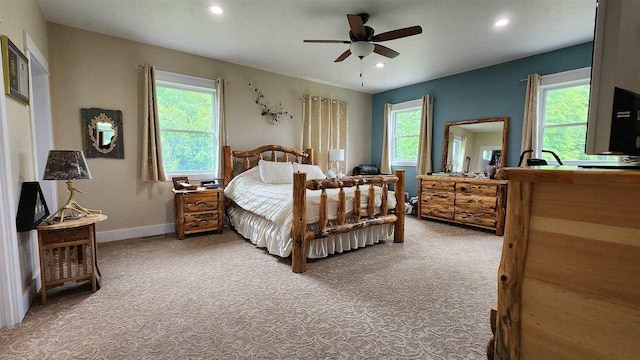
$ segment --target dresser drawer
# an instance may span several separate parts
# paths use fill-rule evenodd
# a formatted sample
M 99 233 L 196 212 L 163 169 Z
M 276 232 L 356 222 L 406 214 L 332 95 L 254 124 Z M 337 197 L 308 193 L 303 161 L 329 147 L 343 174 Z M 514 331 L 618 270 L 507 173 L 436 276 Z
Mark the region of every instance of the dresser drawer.
M 423 204 L 421 207 L 421 216 L 427 216 L 439 218 L 441 219 L 452 220 L 454 219 L 454 207 L 451 205 L 427 204 Z
M 219 217 L 217 211 L 213 211 L 215 212 L 210 212 L 194 214 L 184 214 L 184 228 L 185 232 L 204 230 L 214 230 L 219 229 Z
M 455 198 L 455 192 L 440 191 L 428 190 L 424 190 L 421 195 L 421 199 L 423 204 L 432 204 L 430 203 L 447 204 L 453 207 Z
M 494 197 L 497 196 L 497 186 L 493 185 L 487 185 L 459 182 L 455 184 L 457 194 L 470 194 L 475 195 L 490 196 Z
M 452 192 L 455 191 L 455 182 L 453 181 L 440 181 L 426 180 L 422 180 L 421 184 L 422 188 L 423 191 L 428 189 L 435 190 L 439 190 L 448 191 Z
M 494 228 L 496 227 L 496 213 L 494 212 L 467 211 L 463 209 L 456 207 L 454 220 L 464 223 Z
M 471 195 L 460 193 L 455 195 L 455 204 L 456 208 L 461 208 L 474 210 L 482 209 L 488 211 L 495 211 L 497 204 L 497 198 L 495 197 L 476 195 Z
M 188 194 L 184 195 L 183 206 L 184 212 L 188 213 L 210 211 L 218 209 L 218 192 L 206 192 L 208 193 L 197 194 L 199 193 Z

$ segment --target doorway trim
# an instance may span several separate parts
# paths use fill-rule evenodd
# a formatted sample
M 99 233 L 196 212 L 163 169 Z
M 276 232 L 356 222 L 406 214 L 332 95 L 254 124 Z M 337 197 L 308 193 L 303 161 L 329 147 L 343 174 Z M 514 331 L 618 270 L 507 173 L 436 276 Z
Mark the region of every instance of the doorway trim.
M 35 103 L 33 93 L 34 93 L 33 68 L 32 57 L 38 63 L 34 66 L 37 66 L 45 72 L 44 83 L 45 90 L 43 94 L 44 97 L 42 105 L 44 108 L 42 114 L 43 118 L 38 122 L 43 122 L 49 130 L 48 134 L 45 134 L 48 147 L 53 149 L 53 142 L 51 106 L 51 101 L 49 81 L 50 72 L 48 62 L 26 31 L 24 33 L 26 48 L 26 55 L 29 60 L 30 92 L 31 105 L 30 108 L 30 114 L 33 160 L 34 158 L 34 173 L 36 176 L 36 181 L 39 181 L 39 167 L 38 144 L 36 130 L 37 128 Z M 57 209 L 57 188 L 55 180 L 50 182 L 41 182 L 40 187 L 48 187 L 52 195 L 51 201 L 47 204 L 50 209 Z
M 22 316 L 20 309 L 22 299 L 21 292 L 21 278 L 19 260 L 18 241 L 14 215 L 16 213 L 15 198 L 9 151 L 6 99 L 4 88 L 4 82 L 0 80 L 0 328 L 16 325 L 21 322 Z M 2 68 L 2 60 L 0 56 L 0 68 Z

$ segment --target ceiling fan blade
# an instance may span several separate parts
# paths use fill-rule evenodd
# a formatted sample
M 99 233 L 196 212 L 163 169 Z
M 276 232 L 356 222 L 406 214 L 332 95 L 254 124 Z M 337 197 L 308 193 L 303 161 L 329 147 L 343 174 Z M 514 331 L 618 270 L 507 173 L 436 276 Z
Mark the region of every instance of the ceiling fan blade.
M 360 38 L 365 38 L 366 36 L 366 32 L 362 18 L 359 15 L 355 14 L 347 14 L 348 21 L 351 29 L 351 31 L 355 37 Z
M 308 43 L 338 43 L 347 44 L 351 44 L 351 41 L 341 40 L 303 40 L 303 42 Z
M 351 55 L 351 51 L 348 49 L 339 56 L 334 62 L 340 62 L 344 60 Z
M 392 40 L 419 34 L 422 33 L 422 29 L 419 25 L 410 27 L 399 29 L 375 35 L 372 39 L 372 41 L 376 42 Z
M 399 53 L 385 46 L 377 44 L 376 43 L 373 51 L 376 53 L 389 58 L 393 58 L 398 57 Z

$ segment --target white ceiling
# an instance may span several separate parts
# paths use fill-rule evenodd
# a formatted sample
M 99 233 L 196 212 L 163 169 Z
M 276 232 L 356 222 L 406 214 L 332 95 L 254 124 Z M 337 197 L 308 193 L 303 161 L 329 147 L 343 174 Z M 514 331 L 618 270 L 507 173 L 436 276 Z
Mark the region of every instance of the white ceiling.
M 278 73 L 369 93 L 375 93 L 572 45 L 592 40 L 596 0 L 286 0 L 36 0 L 48 21 L 195 54 Z M 401 53 L 394 59 L 388 59 L 374 53 L 364 59 L 364 88 L 359 79 L 359 60 L 353 56 L 339 64 L 333 61 L 349 46 L 342 44 L 304 44 L 302 39 L 326 39 L 349 40 L 346 13 L 369 12 L 370 18 L 366 25 L 379 33 L 419 24 L 423 29 L 423 34 L 381 43 Z M 226 11 L 220 17 L 209 13 L 206 8 L 208 4 L 218 4 Z M 504 28 L 496 29 L 492 25 L 496 19 L 507 16 L 512 22 Z M 382 60 L 387 65 L 382 69 L 375 69 L 373 64 Z
M 475 133 L 481 133 L 498 132 L 502 133 L 503 129 L 503 122 L 483 122 L 485 123 L 466 124 L 458 125 L 454 125 L 460 127 Z

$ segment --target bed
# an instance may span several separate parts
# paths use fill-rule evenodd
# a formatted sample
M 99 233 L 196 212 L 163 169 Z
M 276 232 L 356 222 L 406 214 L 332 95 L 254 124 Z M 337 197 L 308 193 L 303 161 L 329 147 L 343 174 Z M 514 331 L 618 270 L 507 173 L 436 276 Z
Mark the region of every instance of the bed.
M 303 151 L 278 145 L 266 145 L 249 151 L 237 151 L 228 146 L 224 147 L 224 171 L 225 199 L 230 222 L 236 231 L 256 245 L 267 249 L 269 253 L 285 258 L 291 256 L 293 272 L 299 273 L 306 272 L 306 258 L 319 258 L 376 243 L 393 237 L 395 243 L 404 243 L 404 171 L 399 170 L 393 175 L 352 176 L 341 179 L 325 179 L 313 176 L 314 171 L 307 171 L 311 175 L 308 181 L 306 171 L 292 172 L 293 179 L 287 183 L 266 184 L 261 179 L 262 168 L 273 162 L 287 163 L 291 161 L 295 168 L 313 170 L 297 164 L 313 164 L 313 149 Z M 396 191 L 388 190 L 392 183 Z

